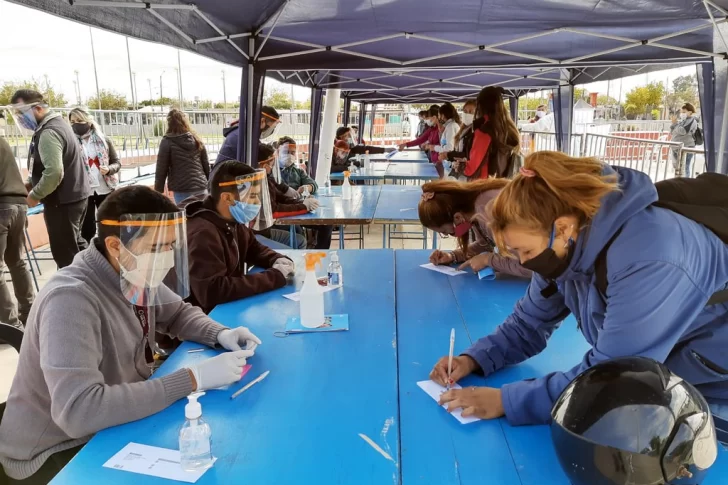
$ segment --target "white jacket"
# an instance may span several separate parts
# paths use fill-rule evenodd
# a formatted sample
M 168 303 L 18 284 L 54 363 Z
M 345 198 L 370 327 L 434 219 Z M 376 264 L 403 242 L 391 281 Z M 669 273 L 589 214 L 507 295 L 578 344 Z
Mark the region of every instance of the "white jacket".
M 554 114 L 550 113 L 544 116 L 535 123 L 528 123 L 522 126 L 521 129 L 522 132 L 537 132 L 554 133 L 555 129 Z
M 455 151 L 455 142 L 454 144 L 455 137 L 460 129 L 460 127 L 454 120 L 450 119 L 446 123 L 443 131 L 441 135 L 441 144 L 434 147 L 435 152 L 439 153 L 444 152 Z

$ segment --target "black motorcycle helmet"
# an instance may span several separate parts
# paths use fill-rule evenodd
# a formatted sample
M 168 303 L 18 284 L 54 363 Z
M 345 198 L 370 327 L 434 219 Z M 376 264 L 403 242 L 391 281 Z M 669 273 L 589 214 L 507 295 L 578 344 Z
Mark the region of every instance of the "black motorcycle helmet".
M 671 372 L 665 365 L 644 357 L 626 357 L 602 362 L 580 374 L 566 388 L 556 402 L 552 410 L 551 435 L 560 464 L 573 485 L 696 485 L 701 483 L 708 469 L 715 461 L 718 449 L 713 421 L 706 401 L 694 387 Z

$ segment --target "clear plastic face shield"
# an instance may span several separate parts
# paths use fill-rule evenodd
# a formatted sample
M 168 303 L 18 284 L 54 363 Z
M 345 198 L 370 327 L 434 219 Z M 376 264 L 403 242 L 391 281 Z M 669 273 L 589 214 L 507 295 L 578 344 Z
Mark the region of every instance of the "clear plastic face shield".
M 265 139 L 275 135 L 278 131 L 280 123 L 280 120 L 272 116 L 265 113 L 261 113 L 265 126 L 261 129 L 260 140 Z
M 236 198 L 230 208 L 231 215 L 238 223 L 243 224 L 256 231 L 264 230 L 272 226 L 274 222 L 270 194 L 268 189 L 267 174 L 264 169 L 258 169 L 253 174 L 237 177 L 235 181 L 221 182 L 220 187 L 237 187 Z
M 119 221 L 109 220 L 102 220 L 100 224 L 118 227 L 120 244 L 118 257 L 121 291 L 130 303 L 140 307 L 148 307 L 178 302 L 189 296 L 189 279 L 186 222 L 185 213 L 181 211 L 172 213 L 140 214 L 129 214 L 122 216 Z
M 265 160 L 258 162 L 258 168 L 265 170 L 267 175 L 272 175 L 276 182 L 281 182 L 281 170 L 278 164 L 277 150 L 271 157 Z
M 297 160 L 297 145 L 289 142 L 279 146 L 276 152 L 277 164 L 281 170 L 296 164 Z
M 27 103 L 26 104 L 22 103 L 6 106 L 5 105 L 4 110 L 8 119 L 8 125 L 12 125 L 18 130 L 20 135 L 32 134 L 38 128 L 38 122 L 35 117 L 35 112 L 37 107 L 47 108 L 46 102 Z

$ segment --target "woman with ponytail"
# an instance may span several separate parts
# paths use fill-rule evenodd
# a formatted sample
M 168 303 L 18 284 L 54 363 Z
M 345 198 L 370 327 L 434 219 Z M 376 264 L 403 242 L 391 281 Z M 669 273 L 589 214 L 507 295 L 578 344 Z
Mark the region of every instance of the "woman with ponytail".
M 531 278 L 531 271 L 524 269 L 516 259 L 502 256 L 494 252 L 495 244 L 488 225 L 490 219 L 489 205 L 509 182 L 505 179 L 488 179 L 471 182 L 441 181 L 431 182 L 422 186 L 423 193 L 418 209 L 422 225 L 446 237 L 453 236 L 458 237 L 458 249 L 451 251 L 435 250 L 429 258 L 433 264 L 440 265 L 461 264 L 460 269 L 471 268 L 475 273 L 490 265 L 495 271 L 526 278 Z M 475 236 L 475 241 L 470 242 L 471 229 Z
M 464 408 L 463 414 L 492 419 L 504 415 L 512 425 L 549 423 L 553 403 L 573 378 L 597 363 L 618 357 L 641 356 L 655 359 L 700 390 L 717 416 L 728 416 L 728 303 L 710 301 L 713 294 L 728 288 L 728 247 L 711 229 L 673 211 L 654 205 L 658 200 L 658 191 L 647 174 L 626 168 L 605 166 L 596 159 L 571 157 L 559 152 L 538 152 L 528 156 L 518 175 L 501 191 L 492 206 L 490 227 L 501 255 L 512 254 L 534 274 L 526 294 L 516 305 L 513 314 L 490 335 L 480 339 L 453 362 L 453 382 L 473 372 L 487 375 L 530 358 L 544 350 L 553 331 L 574 331 L 571 324 L 560 330 L 566 316 L 573 313 L 580 331 L 592 348 L 567 372 L 553 372 L 542 377 L 508 384 L 499 389 L 483 387 L 448 391 L 441 398 L 451 409 Z M 437 363 L 430 376 L 438 383 L 447 383 L 447 358 Z

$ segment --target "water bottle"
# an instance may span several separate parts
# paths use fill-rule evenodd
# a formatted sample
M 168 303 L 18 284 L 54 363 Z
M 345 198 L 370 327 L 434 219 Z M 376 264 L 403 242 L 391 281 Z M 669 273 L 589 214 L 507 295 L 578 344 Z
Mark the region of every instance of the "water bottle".
M 324 185 L 324 194 L 326 195 L 330 195 L 331 191 L 331 185 L 330 174 L 328 174 L 327 173 L 326 178 Z
M 304 200 L 311 196 L 311 195 L 308 189 L 308 185 L 304 185 L 304 190 L 302 193 L 302 199 Z
M 328 269 L 328 286 L 343 286 L 343 270 L 341 265 L 339 262 L 339 258 L 337 252 L 333 252 L 331 256 L 331 260 Z
M 202 418 L 202 409 L 197 399 L 205 394 L 204 392 L 191 394 L 188 398 L 189 402 L 185 407 L 185 421 L 182 426 L 179 433 L 180 461 L 181 466 L 185 471 L 192 472 L 197 472 L 205 470 L 209 468 L 213 465 L 213 458 L 211 452 L 211 428 Z

